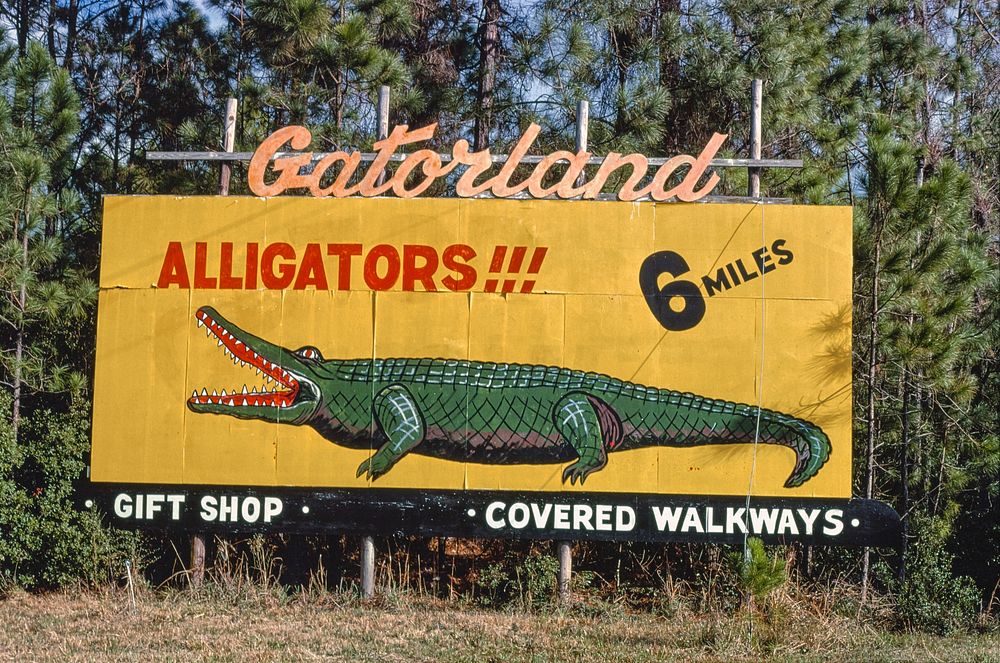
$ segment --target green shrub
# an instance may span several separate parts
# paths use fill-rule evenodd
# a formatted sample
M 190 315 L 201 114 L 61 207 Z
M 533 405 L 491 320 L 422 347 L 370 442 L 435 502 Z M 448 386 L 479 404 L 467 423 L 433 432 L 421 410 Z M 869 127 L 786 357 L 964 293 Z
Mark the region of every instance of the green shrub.
M 521 559 L 517 556 L 508 555 L 503 562 L 488 565 L 479 575 L 478 584 L 484 591 L 480 598 L 483 604 L 495 607 L 515 607 L 528 610 L 541 608 L 551 605 L 556 589 L 557 574 L 559 565 L 554 555 L 541 553 L 533 550 Z
M 966 576 L 955 576 L 952 571 L 953 558 L 938 542 L 922 542 L 912 547 L 913 557 L 909 560 L 908 569 L 909 574 L 899 593 L 897 610 L 900 618 L 907 628 L 945 635 L 958 630 L 968 630 L 976 624 L 980 606 L 980 594 L 973 580 Z
M 74 503 L 76 485 L 85 475 L 84 457 L 89 445 L 88 424 L 90 411 L 82 401 L 63 414 L 45 410 L 34 412 L 22 419 L 19 444 L 15 442 L 9 419 L 0 418 L 0 532 L 0 579 L 5 586 L 13 585 L 28 589 L 57 587 L 79 580 L 92 583 L 122 576 L 124 559 L 142 556 L 142 540 L 139 535 L 114 531 L 103 526 L 95 513 L 78 510 Z M 0 411 L 9 411 L 11 402 L 9 393 L 0 392 Z
M 739 571 L 740 587 L 744 594 L 748 594 L 758 601 L 765 599 L 771 592 L 784 584 L 787 579 L 785 560 L 776 555 L 769 557 L 761 540 L 751 536 L 747 542 L 746 555 L 734 555 Z

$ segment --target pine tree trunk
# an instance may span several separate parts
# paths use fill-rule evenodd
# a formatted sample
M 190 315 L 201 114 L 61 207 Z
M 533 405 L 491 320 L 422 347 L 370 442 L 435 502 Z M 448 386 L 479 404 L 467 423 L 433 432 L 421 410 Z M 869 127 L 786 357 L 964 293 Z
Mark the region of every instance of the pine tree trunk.
M 56 12 L 57 8 L 56 0 L 49 0 L 48 23 L 46 27 L 46 35 L 48 50 L 51 58 L 54 62 L 56 60 L 55 37 Z
M 660 35 L 659 52 L 659 86 L 670 92 L 670 105 L 664 119 L 665 128 L 662 148 L 664 154 L 672 154 L 680 150 L 679 139 L 687 133 L 678 129 L 681 118 L 681 110 L 678 99 L 674 96 L 680 88 L 680 58 L 674 52 L 668 52 L 670 46 L 665 43 Z M 666 16 L 679 14 L 681 9 L 680 0 L 658 0 L 657 5 L 658 31 L 662 30 L 662 24 Z
M 67 31 L 66 44 L 62 67 L 72 74 L 75 41 L 76 43 L 79 9 L 78 0 L 70 0 L 67 10 Z
M 908 548 L 908 540 L 909 483 L 909 463 L 908 454 L 910 439 L 910 400 L 911 396 L 910 373 L 904 366 L 902 378 L 902 423 L 900 461 L 900 477 L 901 489 L 900 493 L 901 539 L 899 565 L 896 576 L 901 587 L 905 581 L 906 577 L 906 564 Z
M 18 295 L 19 314 L 15 342 L 15 350 L 13 384 L 12 429 L 15 442 L 17 441 L 22 407 L 22 382 L 23 370 L 22 366 L 24 350 L 24 314 L 26 309 L 27 291 L 26 284 L 22 282 Z M 22 245 L 22 269 L 28 270 L 28 225 L 26 217 L 21 239 Z
M 492 127 L 493 96 L 495 88 L 499 43 L 499 23 L 501 11 L 500 0 L 484 0 L 483 5 L 484 14 L 480 28 L 480 71 L 477 94 L 478 111 L 475 118 L 474 135 L 474 149 L 482 151 L 489 143 L 489 133 Z
M 23 56 L 26 51 L 27 43 L 30 30 L 30 19 L 31 9 L 29 0 L 18 0 L 17 4 L 16 23 L 15 30 L 16 30 L 18 49 L 18 55 Z
M 873 496 L 874 470 L 875 410 L 875 391 L 877 360 L 877 341 L 878 335 L 877 324 L 879 301 L 879 266 L 881 254 L 881 227 L 878 228 L 875 239 L 871 288 L 869 331 L 869 341 L 866 382 L 867 392 L 866 417 L 867 422 L 866 441 L 866 468 L 865 497 L 870 500 Z M 862 561 L 862 586 L 860 602 L 862 606 L 866 603 L 869 584 L 870 566 L 870 549 L 865 546 Z

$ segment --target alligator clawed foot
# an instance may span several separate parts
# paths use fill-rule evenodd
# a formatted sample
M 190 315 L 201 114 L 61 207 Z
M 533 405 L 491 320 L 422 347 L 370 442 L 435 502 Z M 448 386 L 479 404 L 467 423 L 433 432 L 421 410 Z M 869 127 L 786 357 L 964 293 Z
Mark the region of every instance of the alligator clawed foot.
M 565 484 L 568 478 L 572 486 L 575 485 L 577 478 L 582 486 L 589 475 L 603 466 L 584 465 L 581 461 L 577 461 L 567 467 L 564 471 L 562 477 L 562 482 Z
M 374 481 L 386 473 L 390 467 L 390 464 L 381 459 L 376 454 L 361 463 L 358 468 L 356 475 L 359 479 L 364 473 L 366 480 Z

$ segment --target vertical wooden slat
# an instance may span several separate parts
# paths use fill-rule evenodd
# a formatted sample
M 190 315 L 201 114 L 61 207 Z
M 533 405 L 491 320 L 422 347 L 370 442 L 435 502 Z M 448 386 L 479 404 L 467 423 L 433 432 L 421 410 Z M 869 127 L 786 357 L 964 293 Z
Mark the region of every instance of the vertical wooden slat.
M 193 587 L 201 586 L 204 582 L 206 554 L 206 544 L 205 535 L 201 533 L 194 533 L 191 538 L 190 563 L 190 582 Z M 235 137 L 237 113 L 237 99 L 231 97 L 226 100 L 223 121 L 223 147 L 226 152 L 233 152 L 235 147 Z M 221 167 L 219 195 L 227 196 L 229 192 L 231 173 L 231 164 L 226 160 Z
M 761 135 L 762 79 L 754 79 L 752 85 L 750 147 L 750 159 L 761 159 Z M 748 196 L 755 198 L 760 197 L 760 168 L 749 168 Z
M 361 543 L 361 592 L 363 598 L 371 598 L 374 594 L 374 577 L 375 553 L 373 536 L 363 536 Z M 389 86 L 380 86 L 377 105 L 377 138 L 381 140 L 388 136 L 389 116 L 389 104 L 390 90 Z M 385 180 L 385 171 L 378 176 L 377 182 L 380 186 Z
M 225 152 L 234 152 L 237 111 L 237 98 L 228 98 L 225 111 L 223 145 Z M 229 191 L 231 175 L 231 164 L 224 161 L 221 168 L 220 195 L 224 196 L 228 195 Z
M 557 543 L 558 573 L 558 594 L 560 602 L 566 604 L 571 600 L 572 558 L 572 543 L 567 541 L 561 541 Z M 587 151 L 589 123 L 589 102 L 585 100 L 579 100 L 577 105 L 575 147 L 577 152 Z M 585 173 L 581 173 L 576 184 L 581 186 L 586 177 Z

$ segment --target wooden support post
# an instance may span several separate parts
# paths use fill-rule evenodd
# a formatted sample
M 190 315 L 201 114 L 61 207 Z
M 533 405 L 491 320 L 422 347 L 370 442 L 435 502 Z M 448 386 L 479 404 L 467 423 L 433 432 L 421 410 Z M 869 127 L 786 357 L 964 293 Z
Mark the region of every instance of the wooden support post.
M 576 127 L 575 148 L 577 152 L 587 150 L 589 126 L 589 102 L 586 100 L 579 100 L 577 106 Z M 576 181 L 579 187 L 586 179 L 586 174 L 582 172 Z
M 750 144 L 751 159 L 761 159 L 761 137 L 762 79 L 753 79 L 752 84 L 751 117 Z M 748 196 L 755 198 L 760 198 L 760 168 L 749 168 Z
M 571 542 L 562 541 L 557 543 L 557 555 L 559 564 L 558 575 L 558 595 L 560 603 L 567 604 L 571 601 L 572 556 L 572 546 Z
M 190 561 L 190 583 L 191 587 L 199 587 L 204 583 L 206 550 L 205 535 L 200 533 L 192 534 L 191 540 Z
M 190 561 L 190 583 L 192 587 L 200 587 L 204 581 L 206 556 L 206 544 L 205 535 L 201 533 L 194 533 L 191 538 Z M 233 152 L 235 147 L 235 138 L 237 111 L 237 98 L 227 98 L 223 120 L 223 147 L 225 152 Z M 228 161 L 224 161 L 221 167 L 219 195 L 228 196 L 231 176 L 231 166 Z
M 572 542 L 560 541 L 557 545 L 558 571 L 557 585 L 559 602 L 565 605 L 569 603 L 571 599 L 572 560 Z M 585 100 L 580 100 L 577 105 L 576 122 L 575 148 L 576 152 L 587 151 L 589 123 L 589 102 Z M 577 181 L 578 186 L 586 179 L 586 175 L 582 172 Z
M 362 537 L 361 556 L 361 589 L 362 597 L 366 599 L 370 598 L 374 596 L 374 567 L 375 553 L 373 537 L 369 536 Z
M 388 137 L 389 115 L 390 87 L 382 85 L 379 89 L 377 108 L 377 136 L 380 140 Z M 380 185 L 384 183 L 386 178 L 386 174 L 384 170 L 378 175 L 377 184 Z
M 361 543 L 361 593 L 363 598 L 371 598 L 375 591 L 374 585 L 375 579 L 374 569 L 375 561 L 374 539 L 370 536 L 363 536 Z M 377 138 L 381 140 L 387 137 L 389 121 L 389 102 L 390 90 L 389 86 L 380 86 L 377 105 Z M 378 184 L 384 183 L 385 179 L 384 170 L 377 179 Z
M 233 152 L 235 145 L 235 139 L 237 112 L 237 98 L 228 98 L 226 104 L 224 123 L 223 148 L 227 152 Z M 223 162 L 221 169 L 220 195 L 227 196 L 229 192 L 231 173 L 231 164 L 228 162 Z

